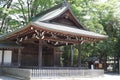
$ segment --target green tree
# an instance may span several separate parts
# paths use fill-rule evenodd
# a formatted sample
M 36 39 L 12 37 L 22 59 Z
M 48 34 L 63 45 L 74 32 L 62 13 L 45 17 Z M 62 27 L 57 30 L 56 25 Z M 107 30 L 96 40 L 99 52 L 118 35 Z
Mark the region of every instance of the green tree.
M 119 36 L 120 32 L 120 24 L 119 22 L 120 18 L 118 16 L 120 4 L 119 5 L 119 0 L 106 0 L 106 2 L 100 2 L 100 0 L 71 0 L 72 9 L 82 24 L 84 24 L 84 27 L 89 30 L 92 31 L 102 34 L 106 34 L 110 37 L 107 40 L 94 43 L 87 43 L 83 44 L 82 49 L 82 60 L 86 60 L 86 58 L 90 56 L 94 56 L 98 55 L 99 57 L 105 59 L 106 61 L 108 57 L 119 57 L 120 50 L 119 47 L 120 38 L 119 40 L 120 34 Z
M 60 0 L 55 0 L 57 1 L 53 0 L 20 0 L 16 1 L 10 0 L 2 0 L 0 3 L 1 3 L 0 8 L 0 22 L 1 20 L 0 30 L 1 34 L 4 33 L 11 32 L 18 28 L 20 28 L 26 25 L 31 21 L 33 17 L 39 13 L 48 9 L 56 4 L 60 3 Z

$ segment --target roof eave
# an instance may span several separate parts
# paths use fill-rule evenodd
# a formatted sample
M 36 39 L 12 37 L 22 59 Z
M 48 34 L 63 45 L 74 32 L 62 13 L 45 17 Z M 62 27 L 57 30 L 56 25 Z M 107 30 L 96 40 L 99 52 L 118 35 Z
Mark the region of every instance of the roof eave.
M 29 24 L 24 27 L 21 28 L 9 33 L 4 34 L 1 36 L 0 37 L 0 41 L 1 43 L 4 39 L 5 40 L 14 34 L 18 33 L 18 32 L 28 28 L 28 26 L 29 28 L 32 23 L 30 22 Z
M 61 32 L 65 34 L 69 34 L 75 36 L 73 35 L 80 36 L 89 37 L 103 40 L 108 38 L 108 36 L 104 35 L 99 35 L 101 34 L 95 33 L 96 34 L 100 36 L 88 35 L 87 35 L 83 33 L 84 34 L 79 34 L 75 33 L 68 31 L 70 32 L 66 31 L 62 31 L 58 29 L 52 29 L 50 28 L 48 29 L 54 32 L 60 32 L 61 34 Z M 40 25 L 35 22 L 34 22 L 31 24 L 39 28 L 41 28 L 47 30 L 46 28 L 43 28 L 47 26 Z M 92 33 L 94 33 L 93 31 Z M 87 32 L 87 31 L 86 30 L 86 32 Z

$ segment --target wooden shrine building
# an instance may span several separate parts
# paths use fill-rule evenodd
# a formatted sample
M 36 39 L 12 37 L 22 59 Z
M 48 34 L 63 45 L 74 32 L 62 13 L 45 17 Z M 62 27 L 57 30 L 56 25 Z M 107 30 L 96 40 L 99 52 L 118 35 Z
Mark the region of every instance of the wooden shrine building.
M 60 54 L 62 53 L 58 48 L 58 47 L 67 45 L 80 44 L 84 42 L 93 42 L 103 40 L 107 38 L 107 36 L 91 32 L 85 29 L 84 28 L 79 22 L 74 15 L 71 10 L 68 3 L 66 2 L 63 3 L 58 5 L 57 5 L 48 10 L 45 11 L 37 15 L 33 19 L 28 25 L 8 34 L 7 34 L 0 36 L 0 60 L 1 66 L 23 67 L 39 67 L 60 66 Z M 79 48 L 78 59 L 78 66 L 80 66 L 80 50 Z

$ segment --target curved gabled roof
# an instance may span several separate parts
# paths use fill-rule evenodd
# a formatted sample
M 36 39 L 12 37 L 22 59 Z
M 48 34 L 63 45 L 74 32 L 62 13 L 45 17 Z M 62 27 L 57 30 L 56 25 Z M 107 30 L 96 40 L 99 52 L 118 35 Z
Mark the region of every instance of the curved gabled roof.
M 84 37 L 94 39 L 96 39 L 96 41 L 101 40 L 108 38 L 108 36 L 99 34 L 92 32 L 80 29 L 74 28 L 67 26 L 55 24 L 43 22 L 35 21 L 36 22 L 32 22 L 30 23 L 26 26 L 11 33 L 1 36 L 0 37 L 0 41 L 8 40 L 13 37 L 17 37 L 16 38 L 19 36 L 26 34 L 26 30 L 27 32 L 32 29 L 30 28 L 33 27 L 35 29 L 46 31 L 50 31 L 49 32 L 62 34 L 67 36 L 68 35 L 79 37 Z M 90 42 L 92 42 L 91 40 Z
M 34 21 L 42 21 L 42 22 L 48 22 L 51 23 L 50 21 L 56 18 L 61 17 L 61 15 L 65 14 L 66 12 L 69 12 L 70 15 L 68 15 L 72 17 L 72 22 L 74 22 L 75 24 L 77 24 L 75 25 L 77 28 L 84 29 L 85 30 L 84 27 L 80 23 L 74 15 L 69 5 L 69 3 L 68 2 L 63 2 L 62 4 L 57 5 L 41 13 L 37 14 L 38 15 L 33 18 L 33 23 Z M 77 26 L 76 25 L 77 25 Z
M 79 27 L 81 27 L 81 25 L 75 17 L 70 9 L 69 4 L 64 3 L 59 5 L 58 5 L 44 12 L 39 14 L 34 18 L 32 22 L 31 22 L 26 26 L 11 33 L 1 36 L 0 37 L 0 41 L 8 40 L 9 39 L 14 37 L 14 38 L 25 34 L 29 32 L 30 31 L 32 30 L 29 28 L 33 27 L 38 30 L 46 31 L 46 32 L 48 31 L 50 33 L 56 33 L 61 34 L 66 36 L 70 35 L 71 36 L 84 38 L 96 39 L 96 41 L 98 40 L 102 40 L 108 38 L 108 36 L 99 34 L 89 31 L 85 30 L 82 26 L 82 28 L 75 28 L 76 26 Z M 51 22 L 49 21 L 55 19 L 55 20 L 59 19 L 56 17 L 59 17 L 60 19 L 61 15 L 65 14 L 66 13 L 68 14 L 69 12 L 69 14 L 77 24 L 79 24 L 78 26 L 76 25 L 65 25 L 61 23 L 57 23 Z M 64 18 L 67 19 L 69 18 Z M 88 40 L 90 39 L 86 39 Z M 67 12 L 68 10 L 68 13 Z
M 47 21 L 55 18 L 60 15 L 68 9 L 66 8 L 68 7 L 64 6 L 63 7 L 56 9 L 45 14 L 38 19 L 38 21 Z
M 108 36 L 103 35 L 92 32 L 88 31 L 75 28 L 72 28 L 68 26 L 61 25 L 49 23 L 41 22 L 35 21 L 37 22 L 33 22 L 32 25 L 34 25 L 43 29 L 48 30 L 59 32 L 61 33 L 74 35 L 79 36 L 89 37 L 91 38 L 104 39 L 108 37 Z
M 50 12 L 54 12 L 54 10 L 58 10 L 60 7 L 62 10 L 63 5 L 62 7 L 63 3 L 56 5 L 51 8 L 41 12 L 42 13 L 38 13 L 34 18 L 33 16 L 32 21 L 34 21 L 38 20 L 43 16 L 46 14 L 48 14 Z

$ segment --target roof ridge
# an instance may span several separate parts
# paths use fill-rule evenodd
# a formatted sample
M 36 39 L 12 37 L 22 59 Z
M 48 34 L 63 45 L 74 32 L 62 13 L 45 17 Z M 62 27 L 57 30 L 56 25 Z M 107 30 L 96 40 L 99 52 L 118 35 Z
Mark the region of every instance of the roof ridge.
M 62 8 L 64 6 L 68 6 L 69 5 L 68 2 L 65 1 L 52 7 L 46 10 L 39 13 L 31 19 L 33 20 L 31 21 L 34 21 L 35 18 L 42 16 L 47 13 L 61 7 Z

